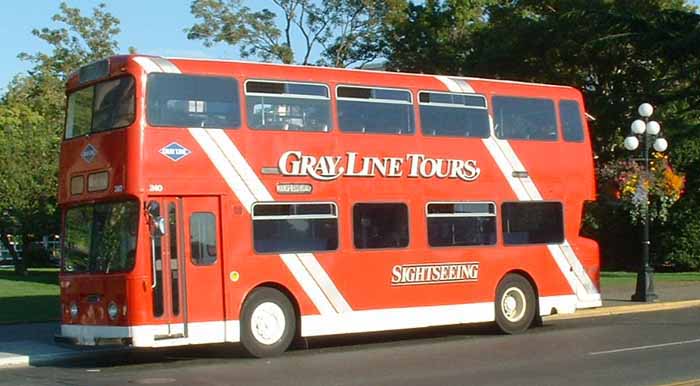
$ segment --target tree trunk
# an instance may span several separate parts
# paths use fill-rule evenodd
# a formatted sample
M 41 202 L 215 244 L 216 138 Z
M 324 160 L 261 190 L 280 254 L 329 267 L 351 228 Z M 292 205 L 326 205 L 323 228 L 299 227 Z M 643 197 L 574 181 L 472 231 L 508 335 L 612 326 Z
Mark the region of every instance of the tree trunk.
M 9 252 L 12 257 L 14 268 L 15 274 L 20 275 L 26 275 L 26 269 L 23 263 L 19 261 L 19 257 L 17 253 L 13 244 L 11 243 L 7 234 L 4 230 L 0 229 L 0 241 L 5 247 Z

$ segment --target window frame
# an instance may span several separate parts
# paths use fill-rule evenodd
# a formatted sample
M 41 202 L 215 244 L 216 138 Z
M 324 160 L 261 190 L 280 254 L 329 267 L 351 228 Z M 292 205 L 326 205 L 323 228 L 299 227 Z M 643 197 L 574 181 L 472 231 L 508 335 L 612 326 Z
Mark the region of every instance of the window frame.
M 202 210 L 198 211 L 193 211 L 189 213 L 188 224 L 189 236 L 188 234 L 187 242 L 189 245 L 189 251 L 190 253 L 189 260 L 191 264 L 197 267 L 206 267 L 215 265 L 219 262 L 220 252 L 219 246 L 220 242 L 219 238 L 217 234 L 217 223 L 218 219 L 216 214 L 214 211 Z M 195 259 L 192 246 L 193 241 L 192 232 L 192 220 L 195 215 L 207 215 L 213 217 L 213 223 L 212 223 L 214 227 L 213 231 L 214 241 L 216 250 L 216 254 L 214 260 L 210 262 L 204 263 L 200 263 L 201 259 Z
M 245 110 L 246 114 L 245 125 L 248 130 L 255 131 L 260 131 L 281 132 L 290 131 L 298 133 L 327 133 L 334 130 L 334 112 L 332 106 L 331 90 L 327 84 L 323 83 L 268 79 L 264 79 L 248 78 L 243 83 L 243 91 Z M 327 130 L 283 130 L 267 128 L 253 128 L 249 125 L 248 106 L 248 95 L 253 96 L 264 97 L 297 98 L 295 99 L 328 100 L 328 116 L 329 118 Z M 278 94 L 272 93 L 248 92 L 247 87 L 249 82 L 266 83 L 278 83 L 294 84 L 316 86 L 321 86 L 325 88 L 327 92 L 326 97 L 312 95 L 298 94 L 290 94 L 286 93 Z
M 561 132 L 560 121 L 560 117 L 558 109 L 558 101 L 552 97 L 540 96 L 534 97 L 518 95 L 495 94 L 491 96 L 491 105 L 492 131 L 494 137 L 501 140 L 534 142 L 551 143 L 563 142 L 563 133 Z M 495 98 L 506 98 L 526 100 L 534 100 L 547 101 L 551 102 L 555 127 L 556 137 L 551 139 L 533 138 L 535 139 L 525 138 L 516 138 L 499 135 L 496 129 L 497 124 L 496 109 L 496 104 L 494 101 Z
M 351 208 L 351 212 L 352 220 L 351 218 L 352 233 L 351 237 L 353 250 L 357 252 L 366 252 L 377 251 L 396 250 L 409 249 L 412 247 L 411 226 L 411 207 L 406 201 L 364 201 L 360 202 L 355 202 Z M 367 248 L 358 248 L 355 242 L 355 218 L 354 214 L 355 208 L 359 205 L 376 205 L 379 204 L 388 204 L 403 205 L 406 209 L 407 220 L 406 218 L 408 242 L 405 246 L 395 247 Z
M 63 209 L 61 215 L 61 234 L 60 245 L 61 257 L 59 263 L 59 273 L 63 275 L 104 274 L 108 275 L 115 274 L 124 274 L 132 272 L 135 269 L 141 235 L 141 226 L 142 218 L 141 203 L 136 197 L 128 197 L 123 199 L 113 199 L 82 202 L 71 205 Z M 134 232 L 135 243 L 136 247 L 135 251 L 134 262 L 129 269 L 125 270 L 111 271 L 109 273 L 101 272 L 93 272 L 89 270 L 81 271 L 68 271 L 64 269 L 65 257 L 67 255 L 65 243 L 68 239 L 67 234 L 66 219 L 69 210 L 79 208 L 92 206 L 93 212 L 96 205 L 112 205 L 129 202 L 136 202 L 136 222 Z M 92 244 L 92 238 L 89 243 Z M 90 250 L 92 249 L 92 245 L 90 245 Z
M 574 143 L 586 143 L 586 134 L 585 117 L 582 112 L 584 111 L 582 103 L 578 100 L 574 99 L 568 99 L 564 98 L 558 100 L 556 104 L 558 116 L 558 122 L 561 127 L 561 137 L 563 142 Z M 566 134 L 567 132 L 564 122 L 564 118 L 562 112 L 562 102 L 570 103 L 574 102 L 577 108 L 579 120 L 581 127 L 581 138 L 576 140 L 568 139 Z
M 488 201 L 428 201 L 425 205 L 426 231 L 426 243 L 429 248 L 490 248 L 498 246 L 499 241 L 498 232 L 500 228 L 498 218 L 498 206 L 495 201 Z M 490 244 L 464 245 L 447 245 L 437 246 L 430 244 L 429 233 L 429 218 L 438 218 L 463 217 L 495 217 L 495 239 L 494 243 Z M 432 204 L 489 204 L 493 205 L 494 213 L 486 215 L 483 213 L 471 213 L 459 214 L 455 213 L 447 214 L 430 214 L 428 211 L 428 206 Z
M 559 245 L 567 241 L 566 232 L 566 215 L 565 206 L 563 201 L 549 200 L 534 200 L 516 201 L 510 200 L 510 201 L 501 201 L 501 238 L 504 247 L 519 247 L 551 245 Z M 562 240 L 558 242 L 530 243 L 523 243 L 515 244 L 506 242 L 505 231 L 503 224 L 504 219 L 503 214 L 503 204 L 522 204 L 524 203 L 536 204 L 547 203 L 558 203 L 561 207 L 561 222 Z
M 418 96 L 418 105 L 429 105 L 443 107 L 452 107 L 468 109 L 474 109 L 487 110 L 488 112 L 489 106 L 488 99 L 485 95 L 474 92 L 474 93 L 463 92 L 445 91 L 426 89 L 422 89 L 417 92 Z M 460 104 L 455 104 L 436 102 L 438 103 L 428 102 L 421 102 L 420 97 L 422 93 L 433 94 L 439 94 L 458 95 L 478 97 L 482 98 L 484 101 L 484 107 L 476 106 L 471 106 Z
M 151 127 L 168 128 L 180 128 L 185 126 L 166 125 L 160 124 L 153 124 L 148 113 L 149 105 L 148 101 L 151 90 L 149 79 L 152 75 L 175 75 L 196 77 L 203 78 L 209 78 L 230 79 L 234 81 L 237 88 L 236 93 L 232 93 L 235 97 L 237 99 L 234 104 L 238 110 L 238 117 L 239 121 L 237 126 L 211 127 L 204 127 L 204 129 L 238 130 L 243 126 L 243 113 L 241 107 L 241 93 L 239 79 L 233 76 L 217 74 L 185 73 L 152 72 L 152 73 L 147 74 L 147 80 L 145 84 L 144 107 L 143 116 L 144 114 L 146 124 Z
M 414 97 L 412 89 L 402 88 L 396 88 L 380 86 L 357 85 L 353 84 L 339 83 L 335 85 L 335 91 L 334 95 L 335 99 L 335 118 L 338 122 L 338 131 L 347 134 L 357 134 L 384 135 L 415 136 L 418 130 L 416 108 L 414 102 Z M 399 133 L 393 132 L 389 133 L 379 132 L 368 132 L 348 131 L 341 129 L 339 114 L 339 101 L 363 102 L 368 103 L 387 104 L 410 105 L 413 116 L 413 131 L 409 133 Z M 385 90 L 392 91 L 402 91 L 407 92 L 411 101 L 404 101 L 393 99 L 354 98 L 352 97 L 342 97 L 338 96 L 338 90 L 342 87 Z
M 490 105 L 488 99 L 485 95 L 477 93 L 457 92 L 422 89 L 417 92 L 418 99 L 418 114 L 420 118 L 420 124 L 421 134 L 426 137 L 463 138 L 485 139 L 490 137 L 492 133 L 491 122 L 489 107 Z M 437 135 L 427 134 L 423 125 L 423 115 L 420 109 L 422 106 L 428 106 L 463 109 L 480 110 L 485 110 L 488 118 L 487 125 L 487 136 L 469 136 L 447 135 Z M 443 103 L 421 102 L 420 95 L 423 93 L 427 93 L 455 95 L 461 95 L 479 97 L 484 100 L 484 107 L 471 106 L 456 104 Z
M 338 251 L 341 247 L 342 234 L 341 229 L 341 225 L 339 210 L 337 203 L 330 201 L 258 201 L 251 204 L 251 219 L 250 223 L 251 227 L 251 244 L 254 255 L 275 255 L 291 253 L 330 253 Z M 255 243 L 254 222 L 256 219 L 260 221 L 273 220 L 296 219 L 302 220 L 303 219 L 309 220 L 318 219 L 336 219 L 337 223 L 337 244 L 335 249 L 331 249 L 298 251 L 278 251 L 260 252 L 256 250 Z M 336 215 L 329 214 L 293 215 L 254 216 L 256 206 L 267 205 L 330 205 Z
M 66 96 L 64 109 L 65 113 L 63 130 L 62 141 L 68 141 L 77 138 L 89 137 L 91 135 L 109 132 L 126 128 L 133 125 L 136 121 L 136 117 L 138 113 L 137 91 L 138 85 L 135 78 L 132 74 L 121 74 L 118 76 L 101 79 L 91 82 L 69 91 L 69 92 Z M 94 132 L 92 131 L 95 111 L 95 89 L 98 84 L 127 77 L 132 79 L 134 86 L 133 109 L 134 113 L 132 119 L 128 124 Z M 92 100 L 89 132 L 84 134 L 67 137 L 68 109 L 70 104 L 69 100 L 71 95 L 88 88 L 92 88 Z

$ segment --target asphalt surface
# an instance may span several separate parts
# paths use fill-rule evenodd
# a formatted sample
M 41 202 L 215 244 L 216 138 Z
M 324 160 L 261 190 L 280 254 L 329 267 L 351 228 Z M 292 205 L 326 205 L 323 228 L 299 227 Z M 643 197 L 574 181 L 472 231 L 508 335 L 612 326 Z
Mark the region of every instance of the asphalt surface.
M 139 352 L 113 353 L 111 357 L 93 357 L 63 364 L 20 369 L 4 369 L 0 374 L 0 385 L 112 385 L 135 384 L 202 385 L 439 385 L 658 385 L 690 380 L 700 380 L 700 306 L 676 310 L 639 313 L 593 318 L 547 321 L 544 326 L 516 336 L 497 335 L 486 326 L 459 327 L 367 336 L 317 339 L 309 342 L 309 348 L 295 350 L 280 357 L 269 359 L 244 359 L 235 345 L 224 345 Z

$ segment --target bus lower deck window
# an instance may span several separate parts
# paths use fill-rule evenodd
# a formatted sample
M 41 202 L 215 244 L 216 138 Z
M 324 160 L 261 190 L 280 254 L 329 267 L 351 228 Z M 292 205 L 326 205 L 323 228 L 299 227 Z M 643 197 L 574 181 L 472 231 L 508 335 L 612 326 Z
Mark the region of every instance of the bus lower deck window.
M 338 224 L 337 209 L 334 203 L 258 203 L 253 206 L 253 228 L 254 248 L 257 253 L 288 252 L 305 252 L 335 250 L 338 246 Z
M 356 248 L 361 249 L 386 248 L 400 248 L 407 247 L 409 242 L 408 219 L 408 209 L 405 203 L 358 203 L 353 208 L 354 244 Z
M 536 244 L 549 244 L 560 243 L 564 241 L 563 215 L 563 205 L 559 202 L 508 202 L 502 204 L 502 218 L 503 238 L 505 245 Z
M 428 240 L 430 245 L 435 247 L 458 246 L 494 245 L 496 241 L 496 216 L 494 203 L 454 202 L 447 202 L 443 203 L 428 203 L 427 208 Z

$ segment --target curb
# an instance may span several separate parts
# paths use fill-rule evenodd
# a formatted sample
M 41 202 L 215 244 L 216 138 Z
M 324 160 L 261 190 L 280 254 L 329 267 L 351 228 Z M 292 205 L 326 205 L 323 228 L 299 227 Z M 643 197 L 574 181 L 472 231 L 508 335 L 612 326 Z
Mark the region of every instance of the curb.
M 13 355 L 5 357 L 0 357 L 0 370 L 6 369 L 27 367 L 37 365 L 45 365 L 73 359 L 78 359 L 93 355 L 108 354 L 129 349 L 128 348 L 117 347 L 119 348 L 106 348 L 90 350 L 70 351 L 52 353 L 21 355 Z
M 542 319 L 546 321 L 551 320 L 563 320 L 585 318 L 602 317 L 634 313 L 639 313 L 657 311 L 672 310 L 700 306 L 700 300 L 689 300 L 685 301 L 680 301 L 657 303 L 633 305 L 606 307 L 601 308 L 577 311 L 572 314 L 562 314 L 546 316 Z

